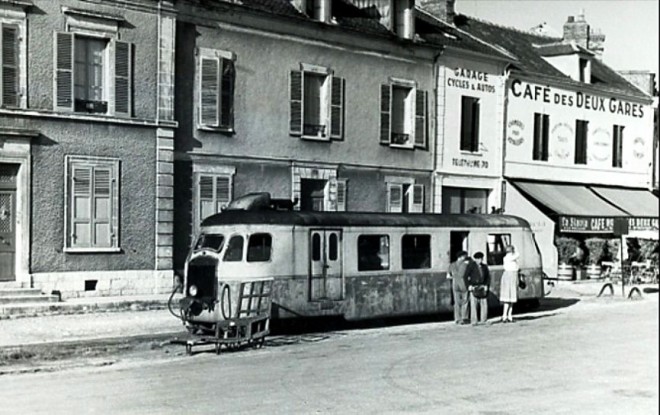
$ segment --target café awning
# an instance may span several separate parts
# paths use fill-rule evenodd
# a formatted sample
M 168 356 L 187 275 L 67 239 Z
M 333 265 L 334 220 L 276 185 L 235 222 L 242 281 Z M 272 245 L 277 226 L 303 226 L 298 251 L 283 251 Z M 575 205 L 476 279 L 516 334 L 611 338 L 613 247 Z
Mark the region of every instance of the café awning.
M 621 217 L 630 217 L 630 215 L 604 199 L 584 185 L 556 183 L 544 183 L 515 181 L 514 185 L 522 191 L 525 195 L 544 207 L 551 215 L 556 217 L 559 232 L 584 233 L 611 233 L 614 226 L 614 218 Z
M 611 188 L 595 186 L 589 186 L 593 191 L 614 205 L 627 212 L 634 217 L 656 217 L 660 216 L 660 211 L 659 200 L 654 194 L 647 190 L 641 189 L 629 189 Z

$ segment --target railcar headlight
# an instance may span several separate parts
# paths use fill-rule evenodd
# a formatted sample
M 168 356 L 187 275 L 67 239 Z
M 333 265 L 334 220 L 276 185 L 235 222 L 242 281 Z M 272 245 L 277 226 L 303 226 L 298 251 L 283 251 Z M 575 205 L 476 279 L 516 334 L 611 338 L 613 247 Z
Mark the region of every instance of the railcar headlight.
M 197 295 L 198 291 L 197 287 L 195 285 L 191 285 L 188 290 L 190 296 L 194 296 L 193 297 Z

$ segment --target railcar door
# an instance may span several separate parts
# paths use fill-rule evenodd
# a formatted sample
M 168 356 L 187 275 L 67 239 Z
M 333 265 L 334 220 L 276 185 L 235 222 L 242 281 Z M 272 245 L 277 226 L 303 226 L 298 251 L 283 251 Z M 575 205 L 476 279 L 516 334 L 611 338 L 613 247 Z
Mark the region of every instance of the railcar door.
M 310 234 L 310 262 L 309 295 L 311 301 L 324 300 L 341 300 L 343 297 L 342 252 L 341 246 L 342 242 L 342 235 L 340 230 L 312 230 Z

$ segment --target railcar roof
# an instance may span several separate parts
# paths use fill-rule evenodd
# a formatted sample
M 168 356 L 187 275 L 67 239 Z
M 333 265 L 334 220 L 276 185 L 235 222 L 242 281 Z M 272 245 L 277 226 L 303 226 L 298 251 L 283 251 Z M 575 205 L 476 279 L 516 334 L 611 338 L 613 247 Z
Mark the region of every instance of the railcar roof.
M 203 227 L 244 224 L 250 225 L 255 224 L 308 226 L 368 226 L 421 227 L 455 227 L 460 228 L 483 227 L 529 227 L 528 222 L 521 218 L 509 215 L 491 214 L 410 214 L 359 212 L 327 212 L 263 210 L 255 211 L 233 210 L 227 210 L 204 219 L 201 225 Z

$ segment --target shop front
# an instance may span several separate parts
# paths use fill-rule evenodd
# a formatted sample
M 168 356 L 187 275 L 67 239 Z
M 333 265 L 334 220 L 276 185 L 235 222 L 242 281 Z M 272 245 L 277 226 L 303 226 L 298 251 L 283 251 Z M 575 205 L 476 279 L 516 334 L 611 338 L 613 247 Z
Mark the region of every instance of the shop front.
M 534 232 L 539 249 L 542 255 L 544 272 L 550 277 L 563 279 L 586 278 L 588 274 L 591 278 L 600 277 L 602 261 L 634 260 L 638 258 L 628 258 L 628 249 L 621 250 L 621 239 L 615 235 L 615 227 L 616 219 L 626 219 L 628 226 L 628 234 L 623 240 L 628 245 L 639 245 L 638 240 L 658 240 L 658 198 L 648 190 L 562 183 L 511 180 L 507 182 L 505 208 L 508 213 L 520 216 L 528 220 Z

